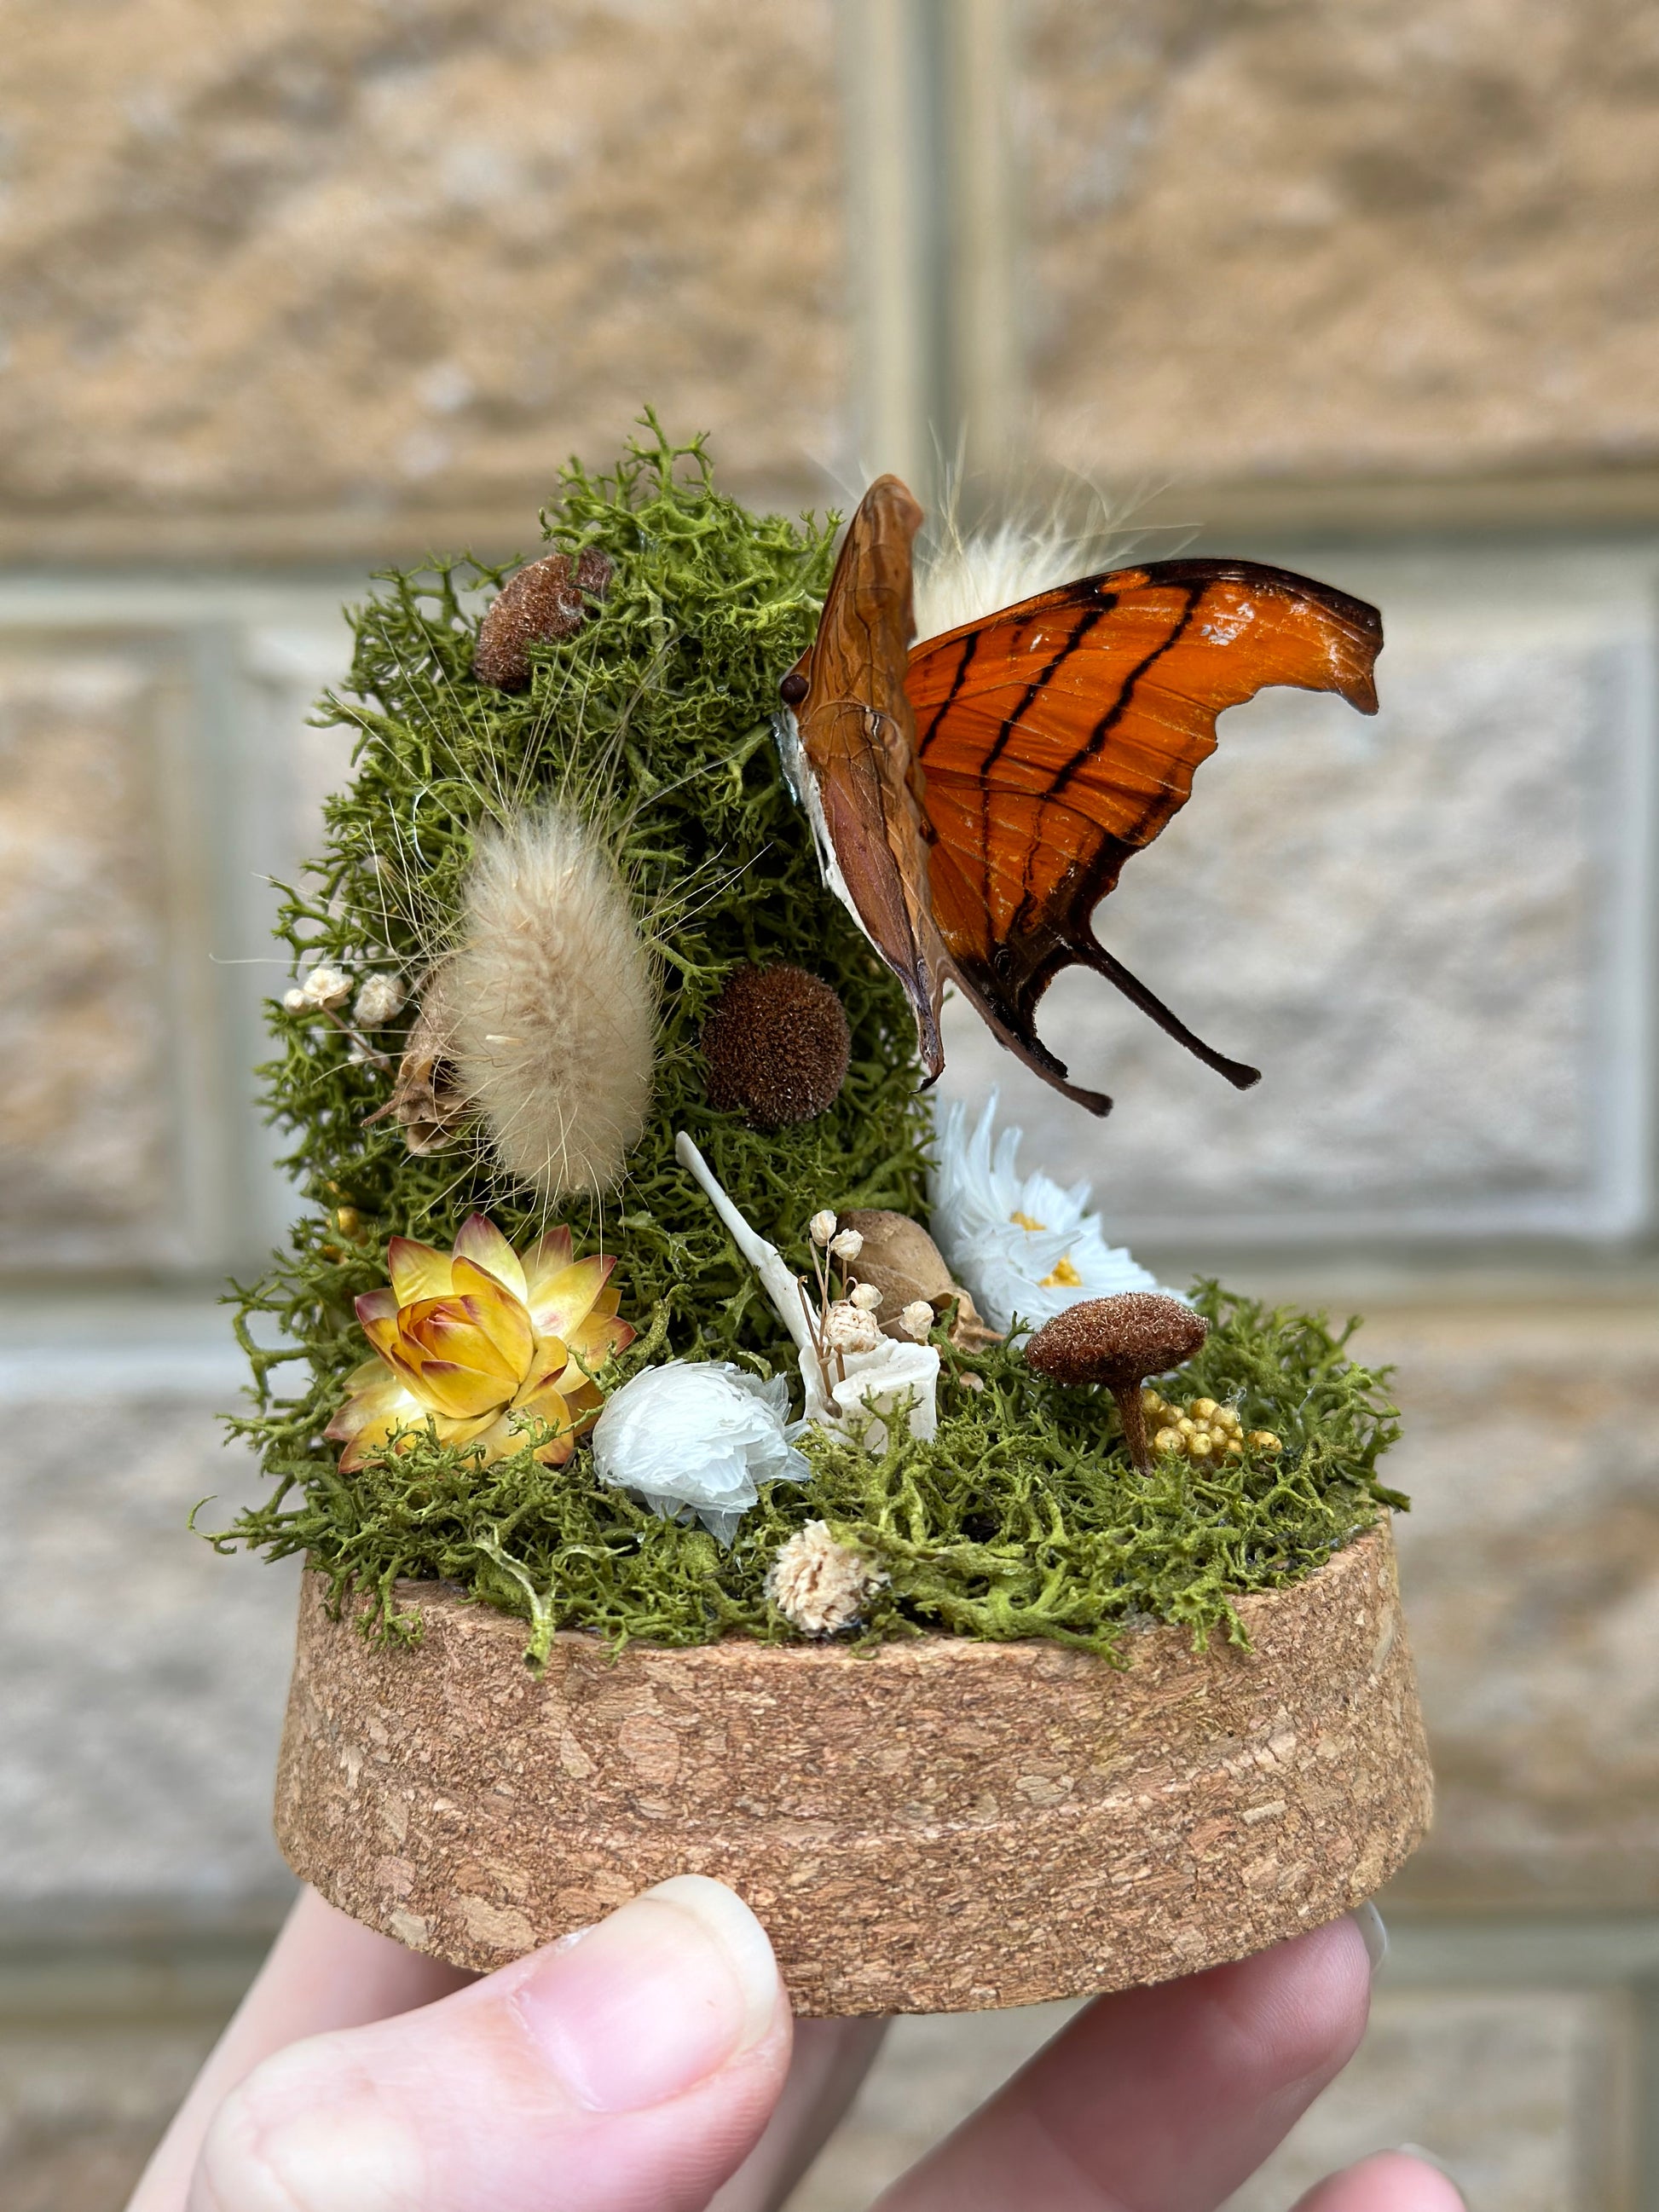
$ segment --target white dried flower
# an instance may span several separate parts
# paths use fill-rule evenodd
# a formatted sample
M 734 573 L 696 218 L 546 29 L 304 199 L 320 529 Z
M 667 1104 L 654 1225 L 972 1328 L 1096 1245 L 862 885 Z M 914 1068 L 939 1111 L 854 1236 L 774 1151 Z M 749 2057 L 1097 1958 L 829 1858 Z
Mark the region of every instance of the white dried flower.
M 311 970 L 302 987 L 302 998 L 311 1005 L 331 1009 L 339 1006 L 350 996 L 352 989 L 351 978 L 345 971 L 328 965 L 319 965 Z
M 832 1237 L 829 1249 L 835 1256 L 844 1261 L 855 1260 L 863 1250 L 864 1239 L 860 1232 L 848 1228 Z
M 890 1423 L 902 1419 L 910 1436 L 925 1442 L 936 1436 L 938 1425 L 937 1392 L 941 1356 L 933 1346 L 907 1342 L 877 1332 L 873 1348 L 842 1353 L 828 1372 L 805 1352 L 800 1361 L 809 1417 L 816 1422 L 860 1437 L 866 1449 L 878 1454 L 886 1449 Z
M 407 994 L 401 978 L 394 975 L 372 975 L 360 986 L 352 1012 L 356 1023 L 367 1029 L 378 1029 L 392 1020 L 403 1010 Z
M 926 1301 L 918 1299 L 906 1305 L 898 1317 L 900 1325 L 909 1335 L 919 1342 L 927 1340 L 935 1321 L 933 1308 Z
M 872 1315 L 856 1304 L 839 1301 L 829 1307 L 824 1323 L 824 1342 L 830 1350 L 844 1353 L 875 1351 L 882 1340 L 882 1333 Z
M 608 1399 L 592 1431 L 593 1466 L 601 1480 L 633 1492 L 665 1519 L 698 1519 L 724 1545 L 732 1542 L 743 1514 L 757 1502 L 759 1483 L 776 1480 L 804 1480 L 811 1474 L 810 1463 L 793 1445 L 807 1424 L 788 1422 L 788 1387 L 781 1376 L 764 1382 L 727 1362 L 673 1362 L 644 1370 Z
M 309 1011 L 313 1004 L 301 988 L 295 987 L 285 992 L 283 1000 L 283 1008 L 292 1013 L 298 1013 Z
M 884 1304 L 884 1292 L 872 1283 L 858 1283 L 848 1292 L 848 1302 L 864 1312 L 874 1314 Z
M 836 1234 L 836 1216 L 833 1211 L 823 1210 L 813 1214 L 809 1225 L 812 1241 L 821 1248 L 829 1247 Z
M 1017 1167 L 1021 1131 L 1008 1127 L 993 1139 L 997 1095 L 994 1091 L 975 1127 L 969 1131 L 965 1104 L 954 1101 L 942 1119 L 931 1187 L 932 1232 L 955 1278 L 971 1291 L 981 1310 L 999 1330 L 1007 1331 L 1017 1315 L 1032 1325 L 1042 1324 L 1077 1302 L 1142 1290 L 1175 1297 L 1125 1249 L 1109 1247 L 1085 1182 L 1064 1190 L 1042 1172 L 1023 1176 Z
M 888 1581 L 887 1574 L 852 1548 L 837 1542 L 823 1520 L 809 1522 L 780 1547 L 766 1579 L 765 1594 L 783 1616 L 805 1634 L 830 1636 L 855 1623 L 871 1592 Z

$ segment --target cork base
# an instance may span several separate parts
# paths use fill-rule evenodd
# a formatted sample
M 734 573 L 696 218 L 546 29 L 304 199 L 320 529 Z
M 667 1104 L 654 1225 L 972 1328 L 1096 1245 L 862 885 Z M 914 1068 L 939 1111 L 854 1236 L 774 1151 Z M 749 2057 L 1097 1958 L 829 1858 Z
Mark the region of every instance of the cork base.
M 1430 1820 L 1431 1781 L 1386 1522 L 1294 1587 L 1242 1601 L 1251 1651 L 1216 1640 L 1197 1654 L 1185 1629 L 1152 1626 L 1131 1638 L 1127 1669 L 1042 1642 L 1000 1645 L 933 1636 L 869 1650 L 732 1640 L 686 1651 L 633 1646 L 614 1661 L 595 1638 L 562 1632 L 540 1677 L 523 1663 L 524 1625 L 430 1584 L 404 1587 L 426 1619 L 418 1645 L 381 1648 L 326 1613 L 321 1580 L 307 1577 L 277 1784 L 276 1838 L 294 1870 L 348 1913 L 410 1946 L 469 1968 L 489 1969 L 604 1914 L 645 1887 L 684 1870 L 717 1875 L 744 1895 L 769 1929 L 798 2012 L 824 2016 L 1007 2007 L 1150 1983 L 1243 1955 L 1332 1917 L 1368 1897 L 1412 1850 Z

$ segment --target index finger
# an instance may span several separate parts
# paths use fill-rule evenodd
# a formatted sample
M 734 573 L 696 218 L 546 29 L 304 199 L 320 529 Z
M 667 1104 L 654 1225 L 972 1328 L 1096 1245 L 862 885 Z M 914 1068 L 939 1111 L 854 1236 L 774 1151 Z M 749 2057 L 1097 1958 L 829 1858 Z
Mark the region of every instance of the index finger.
M 1009 2204 L 1038 2204 L 1053 2212 L 1212 2212 L 1259 2166 L 1358 2046 L 1369 2008 L 1370 1966 L 1365 1942 L 1353 1920 L 1346 1918 L 1254 1957 L 1179 1981 L 1099 1999 L 1043 2049 L 1004 2089 L 879 2199 L 878 2212 L 1005 2212 Z

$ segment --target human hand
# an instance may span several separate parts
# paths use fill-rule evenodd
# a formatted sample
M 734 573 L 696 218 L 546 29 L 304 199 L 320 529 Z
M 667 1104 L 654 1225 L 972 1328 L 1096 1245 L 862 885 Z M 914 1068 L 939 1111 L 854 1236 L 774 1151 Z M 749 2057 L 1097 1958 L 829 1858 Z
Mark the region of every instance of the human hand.
M 307 1893 L 137 2189 L 128 2212 L 763 2212 L 781 2205 L 847 2106 L 880 2040 L 879 2021 L 793 2021 L 764 1931 L 732 1892 L 702 1877 L 679 1877 L 634 1900 L 593 1929 L 477 1980 L 401 1949 Z M 1235 1966 L 1091 2003 L 992 2100 L 881 2197 L 881 2212 L 1212 2212 L 1257 2167 L 1357 2046 L 1369 2001 L 1369 1966 L 1359 1931 L 1346 1919 Z M 1320 2184 L 1297 2212 L 1461 2212 L 1456 2191 L 1422 2161 L 1390 2152 Z

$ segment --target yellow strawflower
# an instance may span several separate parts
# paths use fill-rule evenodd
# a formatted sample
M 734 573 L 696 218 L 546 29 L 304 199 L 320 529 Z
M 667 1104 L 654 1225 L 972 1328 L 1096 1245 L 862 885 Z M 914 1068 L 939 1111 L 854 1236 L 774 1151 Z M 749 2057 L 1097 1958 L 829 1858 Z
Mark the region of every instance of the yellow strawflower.
M 340 1468 L 348 1474 L 387 1447 L 396 1430 L 433 1424 L 439 1441 L 480 1449 L 486 1462 L 519 1452 L 528 1441 L 520 1423 L 534 1416 L 555 1432 L 534 1454 L 544 1465 L 562 1464 L 601 1407 L 602 1394 L 575 1359 L 595 1370 L 633 1340 L 635 1328 L 615 1317 L 618 1294 L 607 1285 L 616 1261 L 601 1255 L 573 1261 L 571 1231 L 556 1227 L 520 1257 L 485 1216 L 475 1213 L 462 1225 L 450 1255 L 415 1240 L 395 1237 L 388 1248 L 391 1285 L 356 1298 L 356 1313 L 375 1354 L 346 1378 L 351 1395 L 324 1433 L 343 1445 Z

